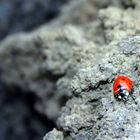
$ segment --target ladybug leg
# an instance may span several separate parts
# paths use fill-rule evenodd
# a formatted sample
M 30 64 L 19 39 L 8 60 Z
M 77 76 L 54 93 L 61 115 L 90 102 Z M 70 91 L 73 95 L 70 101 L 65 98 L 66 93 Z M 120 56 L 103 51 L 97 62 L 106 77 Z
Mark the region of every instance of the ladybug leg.
M 122 100 L 125 104 L 128 100 L 128 97 L 124 96 L 122 99 Z
M 129 92 L 128 91 L 123 89 L 121 93 L 123 102 L 126 103 L 124 102 L 128 101 Z
M 130 94 L 131 97 L 134 101 L 137 106 L 136 98 L 137 97 L 132 94 Z

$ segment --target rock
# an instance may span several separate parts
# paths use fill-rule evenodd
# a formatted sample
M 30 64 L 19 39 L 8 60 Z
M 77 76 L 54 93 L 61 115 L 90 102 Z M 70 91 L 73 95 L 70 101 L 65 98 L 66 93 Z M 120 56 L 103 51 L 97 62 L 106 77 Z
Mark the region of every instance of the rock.
M 70 132 L 70 136 L 75 140 L 80 139 L 128 139 L 134 139 L 136 140 L 140 138 L 140 135 L 137 133 L 140 131 L 139 118 L 139 83 L 139 62 L 140 58 L 139 55 L 140 49 L 139 36 L 131 36 L 135 34 L 140 30 L 134 26 L 130 24 L 131 22 L 124 22 L 128 24 L 127 28 L 123 32 L 123 23 L 124 18 L 120 17 L 121 13 L 119 13 L 119 9 L 115 8 L 117 12 L 111 12 L 114 8 L 110 8 L 100 12 L 103 22 L 105 26 L 105 35 L 106 39 L 111 39 L 108 41 L 108 48 L 114 47 L 110 52 L 103 51 L 107 54 L 103 59 L 99 61 L 94 65 L 91 64 L 84 68 L 80 69 L 74 77 L 71 83 L 71 87 L 74 97 L 67 102 L 66 106 L 62 109 L 62 113 L 58 121 L 58 125 L 63 128 L 63 131 Z M 125 105 L 123 102 L 119 102 L 114 98 L 112 89 L 113 81 L 117 75 L 122 74 L 130 76 L 134 82 L 134 93 L 136 97 L 136 102 L 130 97 L 129 101 Z M 127 20 L 130 21 L 136 13 L 134 12 L 131 13 L 132 17 L 128 15 L 129 11 L 120 11 L 122 14 L 126 14 L 128 16 Z M 111 33 L 111 36 L 108 36 L 108 33 Z M 129 32 L 129 38 L 128 36 L 127 32 Z M 110 11 L 108 14 L 105 12 Z M 119 32 L 120 36 L 117 35 Z M 139 20 L 139 18 L 136 19 Z M 113 23 L 110 22 L 113 21 Z
M 72 55 L 72 51 L 68 49 L 70 46 L 65 47 L 65 43 L 67 43 L 68 42 L 64 40 L 64 45 L 60 44 L 61 40 L 60 42 L 58 38 L 59 37 L 60 29 L 57 36 L 57 32 L 53 33 L 53 31 L 48 38 L 49 39 L 42 40 L 45 35 L 32 37 L 26 34 L 25 35 L 21 35 L 17 41 L 16 36 L 11 39 L 10 37 L 6 42 L 1 45 L 0 57 L 1 65 L 1 80 L 10 85 L 12 84 L 18 86 L 23 89 L 21 90 L 27 91 L 31 91 L 37 94 L 37 95 L 46 105 L 46 98 L 50 96 L 49 100 L 50 99 L 55 95 L 56 83 L 57 82 L 59 78 L 63 77 L 65 74 L 71 62 Z M 41 107 L 37 105 L 37 107 L 41 112 Z M 63 33 L 60 38 L 60 40 L 63 39 Z M 43 107 L 42 112 L 47 109 L 42 106 Z M 62 50 L 63 51 L 59 50 L 59 46 L 61 46 Z M 56 45 L 53 40 L 55 40 L 56 38 Z M 10 73 L 9 69 L 11 69 Z M 49 42 L 51 43 L 46 43 Z M 32 83 L 31 85 L 29 84 Z
M 81 28 L 78 28 L 74 26 L 64 26 L 64 27 L 46 32 L 40 32 L 40 34 L 25 34 L 19 35 L 17 41 L 17 36 L 11 37 L 1 43 L 0 53 L 1 73 L 1 80 L 5 83 L 9 85 L 14 85 L 19 86 L 22 90 L 34 92 L 41 101 L 40 105 L 40 101 L 35 105 L 38 110 L 43 113 L 47 114 L 48 118 L 55 120 L 59 113 L 61 106 L 64 105 L 66 100 L 72 95 L 68 87 L 73 75 L 77 72 L 78 68 L 82 67 L 81 62 L 85 66 L 90 65 L 87 63 L 85 63 L 84 59 L 91 59 L 92 54 L 98 55 L 100 53 L 94 53 L 102 51 L 102 49 L 97 47 L 91 39 L 87 38 L 84 39 L 85 34 L 87 34 L 85 29 Z M 92 57 L 92 62 L 97 61 L 98 57 Z M 76 52 L 80 52 L 79 54 Z
M 140 132 L 139 118 L 140 120 L 139 114 L 140 98 L 139 100 L 140 69 L 139 64 L 140 58 L 139 54 L 140 50 L 139 21 L 140 23 L 139 9 L 132 9 L 131 2 L 127 4 L 124 0 L 117 2 L 104 1 L 101 5 L 96 1 L 90 1 L 80 0 L 80 4 L 76 1 L 72 1 L 70 5 L 75 8 L 66 9 L 59 18 L 53 21 L 49 25 L 42 27 L 35 31 L 28 34 L 23 34 L 14 36 L 8 38 L 0 44 L 0 60 L 1 80 L 7 85 L 15 85 L 19 87 L 24 91 L 31 91 L 37 98 L 34 106 L 36 110 L 55 122 L 59 130 L 54 129 L 54 130 L 48 133 L 44 139 L 52 140 L 53 139 L 62 139 L 87 140 L 112 139 L 116 140 L 127 139 L 129 140 L 134 139 L 140 139 L 139 130 Z M 127 75 L 133 79 L 134 85 L 134 90 L 133 94 L 136 95 L 136 102 L 130 97 L 127 103 L 120 102 L 114 98 L 112 88 L 114 79 L 120 74 Z M 98 5 L 94 17 L 94 9 L 93 9 L 95 3 Z M 107 8 L 101 9 L 109 3 L 112 3 Z M 86 6 L 82 8 L 83 13 L 76 7 L 81 7 Z M 120 6 L 121 2 L 126 3 L 126 5 Z M 92 19 L 90 16 L 93 14 Z
M 43 27 L 31 33 L 27 34 L 21 34 L 10 37 L 3 41 L 0 45 L 0 58 L 1 66 L 0 64 L 1 74 L 1 79 L 5 84 L 10 85 L 15 85 L 19 87 L 25 91 L 29 91 L 34 92 L 38 99 L 34 107 L 40 112 L 46 115 L 49 119 L 56 120 L 57 117 L 61 108 L 72 94 L 68 86 L 72 78 L 78 70 L 79 68 L 84 67 L 99 60 L 101 53 L 104 49 L 109 49 L 104 46 L 102 48 L 97 46 L 104 43 L 104 38 L 101 33 L 101 30 L 97 30 L 100 28 L 100 22 L 98 21 L 94 24 L 86 25 L 82 27 L 78 26 L 67 25 L 59 28 L 57 26 L 53 29 L 50 23 L 47 27 Z M 94 36 L 94 33 L 101 37 L 95 37 L 94 39 L 90 36 Z M 92 58 L 92 62 L 88 61 Z
M 63 140 L 63 136 L 62 132 L 58 131 L 55 129 L 52 130 L 52 131 L 47 134 L 46 135 L 43 139 L 44 140 L 49 140 L 47 139 L 52 140 Z
M 93 66 L 86 67 L 80 70 L 73 79 L 71 84 L 72 88 L 72 92 L 74 93 L 74 97 L 68 101 L 66 105 L 62 110 L 61 116 L 58 121 L 58 124 L 62 127 L 64 131 L 70 132 L 70 136 L 74 139 L 107 139 L 139 139 L 140 137 L 138 133 L 140 130 L 139 119 L 139 92 L 137 92 L 139 89 L 139 84 L 140 79 L 138 75 L 139 71 L 136 67 L 139 63 L 140 58 L 139 55 L 140 49 L 139 45 L 140 36 L 131 37 L 131 44 L 128 48 L 137 48 L 134 53 L 130 53 L 129 56 L 120 52 L 114 54 L 110 54 L 110 57 L 106 58 Z M 114 78 L 119 74 L 129 75 L 134 81 L 134 95 L 136 96 L 136 100 L 137 104 L 135 104 L 134 100 L 130 97 L 128 102 L 125 104 L 116 100 L 113 95 L 112 86 Z M 137 44 L 132 42 L 134 39 Z M 126 40 L 130 40 L 128 37 Z
M 140 28 L 139 27 L 140 19 L 139 12 L 138 10 L 126 9 L 128 10 L 123 10 L 119 8 L 114 7 L 110 7 L 104 10 L 100 10 L 99 15 L 102 21 L 103 27 L 104 27 L 105 39 L 107 43 L 111 43 L 110 42 L 114 43 L 118 43 L 118 40 L 119 42 L 121 38 L 124 38 L 128 36 L 135 35 L 139 32 Z

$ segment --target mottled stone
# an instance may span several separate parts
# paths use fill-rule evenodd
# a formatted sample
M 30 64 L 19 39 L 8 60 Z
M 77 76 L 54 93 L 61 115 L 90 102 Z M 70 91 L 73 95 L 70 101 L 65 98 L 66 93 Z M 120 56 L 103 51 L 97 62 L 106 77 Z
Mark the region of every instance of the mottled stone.
M 38 99 L 35 103 L 35 109 L 44 114 L 50 119 L 54 120 L 57 126 L 61 131 L 54 130 L 48 133 L 44 139 L 51 140 L 55 139 L 94 140 L 106 139 L 109 140 L 113 139 L 116 140 L 139 140 L 140 136 L 139 132 L 140 128 L 139 122 L 140 118 L 139 114 L 140 102 L 139 89 L 140 91 L 140 68 L 139 64 L 140 60 L 140 39 L 139 34 L 140 30 L 139 26 L 140 20 L 139 10 L 129 1 L 121 0 L 117 3 L 113 2 L 108 6 L 109 1 L 104 1 L 102 5 L 98 5 L 97 1 L 88 1 L 82 0 L 80 4 L 76 1 L 69 3 L 75 7 L 82 7 L 85 3 L 85 7 L 80 8 L 81 10 L 66 7 L 66 13 L 63 11 L 59 18 L 54 21 L 47 26 L 42 27 L 34 32 L 28 34 L 24 34 L 8 38 L 0 44 L 0 60 L 1 80 L 8 85 L 14 84 L 24 90 L 30 91 L 34 93 Z M 126 104 L 115 99 L 112 91 L 113 81 L 120 74 L 127 75 L 132 78 L 134 85 L 134 89 L 133 93 L 136 97 L 135 103 L 131 96 Z M 99 6 L 94 17 L 90 18 L 94 11 L 92 4 L 95 3 Z M 86 14 L 88 7 L 90 7 L 88 12 Z M 124 6 L 120 4 L 124 2 Z M 75 12 L 74 16 L 71 15 Z M 72 18 L 66 18 L 70 16 Z M 97 19 L 95 23 L 94 19 Z M 79 19 L 79 24 L 77 19 Z
M 63 140 L 63 133 L 59 131 L 58 131 L 55 129 L 52 130 L 52 131 L 48 133 L 44 136 L 43 140 Z

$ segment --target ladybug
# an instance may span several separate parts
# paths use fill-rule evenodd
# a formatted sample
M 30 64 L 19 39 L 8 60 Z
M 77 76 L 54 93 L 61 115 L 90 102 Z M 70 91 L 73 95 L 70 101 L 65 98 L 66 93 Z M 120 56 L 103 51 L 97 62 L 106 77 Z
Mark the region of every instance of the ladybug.
M 133 82 L 132 81 L 129 77 L 121 75 L 119 76 L 115 79 L 113 87 L 114 93 L 114 95 L 116 98 L 125 102 L 128 100 L 129 93 L 131 93 L 133 88 Z

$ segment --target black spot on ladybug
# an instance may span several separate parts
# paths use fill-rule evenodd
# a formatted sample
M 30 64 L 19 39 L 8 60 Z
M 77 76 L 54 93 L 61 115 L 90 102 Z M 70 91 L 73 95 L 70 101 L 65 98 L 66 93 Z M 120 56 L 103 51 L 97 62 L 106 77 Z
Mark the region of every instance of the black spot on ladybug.
M 121 88 L 121 85 L 118 85 L 117 88 Z

